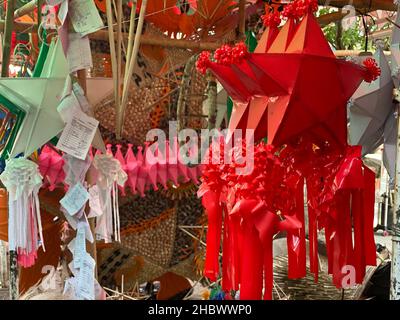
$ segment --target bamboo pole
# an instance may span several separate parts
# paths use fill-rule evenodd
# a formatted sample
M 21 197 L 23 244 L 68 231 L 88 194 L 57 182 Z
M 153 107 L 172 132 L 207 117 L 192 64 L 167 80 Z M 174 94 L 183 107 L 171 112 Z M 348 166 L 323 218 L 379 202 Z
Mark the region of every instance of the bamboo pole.
M 369 38 L 373 40 L 380 39 L 391 36 L 392 32 L 393 32 L 393 28 L 392 27 L 384 30 L 382 30 L 376 31 L 369 34 L 368 33 Z
M 343 57 L 354 56 L 358 56 L 366 51 L 358 50 L 335 50 L 334 53 L 336 57 Z M 391 54 L 390 51 L 384 51 L 384 53 L 387 57 L 388 56 Z
M 16 19 L 25 15 L 29 14 L 34 11 L 39 1 L 40 0 L 32 0 L 14 11 L 14 19 Z
M 37 24 L 32 22 L 14 22 L 14 31 L 19 32 L 37 32 Z M 5 30 L 6 20 L 0 20 L 0 32 L 6 31 Z
M 93 244 L 86 240 L 86 245 L 87 251 L 95 261 L 95 278 L 98 279 L 97 264 L 97 250 L 96 246 L 95 227 L 95 222 L 96 218 L 89 218 L 88 221 L 94 239 Z M 79 84 L 83 89 L 85 96 L 87 93 L 87 69 L 82 69 L 77 71 L 77 79 Z M 96 183 L 95 174 L 92 167 L 87 171 L 86 178 L 87 183 L 91 186 Z M 93 114 L 88 114 L 91 115 Z
M 117 120 L 116 133 L 117 139 L 121 139 L 124 117 L 124 112 L 128 101 L 129 91 L 130 84 L 132 80 L 133 71 L 136 64 L 138 54 L 140 45 L 141 37 L 144 21 L 145 14 L 147 5 L 147 0 L 143 0 L 141 6 L 137 28 L 135 35 L 135 39 L 132 51 L 131 58 L 129 62 L 129 66 L 127 74 L 125 74 L 124 84 L 121 103 L 120 107 L 117 113 Z
M 207 50 L 215 50 L 219 48 L 224 42 L 206 42 L 194 41 L 179 39 L 175 39 L 165 38 L 158 36 L 141 35 L 140 40 L 140 44 L 174 48 L 189 49 L 198 51 Z M 109 37 L 108 33 L 103 30 L 101 30 L 89 35 L 90 39 L 97 40 L 108 41 Z M 129 39 L 129 35 L 125 33 L 123 35 L 123 39 Z M 1 28 L 1 20 L 0 22 L 0 30 Z M 128 65 L 130 60 L 127 60 Z
M 155 36 L 142 35 L 141 40 L 141 44 L 152 45 L 166 47 L 173 47 L 185 49 L 202 50 L 215 50 L 223 44 L 222 42 L 209 42 L 191 41 L 185 40 L 164 38 Z M 348 10 L 343 12 L 337 12 L 331 13 L 317 17 L 319 24 L 323 27 L 330 23 L 341 19 L 348 14 Z M 29 22 L 14 22 L 14 30 L 18 32 L 37 32 L 37 24 Z M 100 30 L 89 35 L 90 39 L 96 40 L 109 41 L 109 30 Z M 129 34 L 123 33 L 122 35 L 124 39 L 129 41 L 129 43 L 133 44 L 133 38 L 134 32 L 133 30 L 129 39 Z M 4 31 L 5 24 L 5 20 L 0 20 L 0 31 Z M 135 28 L 135 23 L 131 23 L 129 28 Z M 135 13 L 131 19 L 131 20 L 135 21 Z M 134 10 L 135 3 L 134 2 L 133 8 Z M 116 39 L 115 35 L 112 39 Z
M 142 35 L 140 39 L 140 43 L 146 45 L 185 49 L 189 49 L 195 51 L 209 50 L 212 51 L 217 49 L 224 43 L 220 42 L 207 42 L 193 41 L 181 39 L 174 39 L 164 38 L 157 36 Z M 100 30 L 89 35 L 90 39 L 95 40 L 109 41 L 111 36 L 112 40 L 109 43 L 115 43 L 114 33 L 106 30 Z M 32 23 L 17 22 L 14 24 L 16 32 L 37 32 L 37 25 Z M 322 16 L 318 18 L 319 21 L 322 26 L 341 18 L 342 14 L 336 14 L 329 17 Z M 336 56 L 342 56 L 359 54 L 352 50 L 347 50 L 339 51 L 341 50 L 335 52 Z M 381 30 L 379 36 L 388 35 L 392 30 Z M 0 19 L 0 32 L 4 30 L 5 26 L 5 21 Z M 128 39 L 130 35 L 123 33 L 123 38 Z M 374 39 L 375 32 L 369 36 Z M 114 51 L 115 53 L 115 46 Z
M 40 26 L 42 22 L 42 13 L 41 9 L 43 1 L 44 0 L 37 0 L 37 26 L 38 30 L 40 30 Z M 40 34 L 38 38 L 39 39 L 38 42 L 39 47 L 41 46 L 42 42 L 40 39 L 42 39 L 42 34 Z
M 184 117 L 186 109 L 186 103 L 185 98 L 187 91 L 189 87 L 191 75 L 197 59 L 197 55 L 193 55 L 186 63 L 183 74 L 182 81 L 180 85 L 180 90 L 177 105 L 177 132 L 180 132 L 183 128 L 184 130 Z
M 216 127 L 217 107 L 217 83 L 214 75 L 209 72 L 208 75 L 208 84 L 207 95 L 208 117 L 208 129 L 211 130 L 215 128 Z
M 13 30 L 14 20 L 14 11 L 16 0 L 9 0 L 7 3 L 6 20 L 5 18 L 4 33 L 2 63 L 1 77 L 8 77 L 9 73 L 9 68 L 11 52 L 11 39 Z
M 10 267 L 10 275 L 9 282 L 10 290 L 9 288 L 10 298 L 12 300 L 18 300 L 19 296 L 19 281 L 18 277 L 19 271 L 17 259 L 17 252 L 15 251 L 9 251 Z
M 400 300 L 400 118 L 398 115 L 397 121 L 396 162 L 395 175 L 394 198 L 394 215 L 393 220 L 394 220 L 392 240 L 392 253 L 390 285 L 390 300 Z M 397 109 L 399 113 L 400 110 L 400 100 L 396 97 L 397 105 Z M 396 91 L 399 89 L 395 89 L 395 97 L 396 95 Z
M 397 7 L 393 1 L 381 0 L 352 0 L 349 4 L 349 0 L 332 0 L 328 1 L 324 0 L 318 0 L 319 5 L 323 6 L 327 6 L 327 5 L 340 8 L 350 4 L 355 8 L 366 11 L 382 10 L 391 11 L 396 11 Z
M 238 35 L 238 39 L 240 40 L 245 38 L 246 37 L 245 33 L 246 29 L 246 11 L 245 13 L 246 0 L 239 0 L 239 16 Z
M 317 20 L 322 28 L 328 25 L 333 22 L 335 22 L 341 20 L 347 15 L 351 12 L 348 10 L 341 10 L 336 12 L 330 13 L 317 17 Z
M 155 46 L 176 48 L 187 49 L 199 51 L 206 50 L 216 50 L 224 43 L 220 42 L 207 42 L 193 41 L 177 39 L 172 39 L 155 36 L 142 35 L 140 40 L 141 44 L 147 45 L 151 45 Z M 100 30 L 94 33 L 89 34 L 89 38 L 93 40 L 108 41 L 111 43 L 115 43 L 115 33 L 110 34 L 110 32 L 106 30 Z M 28 33 L 37 32 L 37 25 L 33 23 L 19 22 L 15 22 L 15 31 L 20 32 L 26 32 Z M 5 25 L 5 21 L 0 19 L 0 32 L 4 31 Z M 130 35 L 123 33 L 122 35 L 124 39 L 128 39 Z M 114 50 L 111 47 L 110 45 L 110 50 Z M 110 36 L 112 39 L 110 42 Z M 115 53 L 115 46 L 114 51 Z

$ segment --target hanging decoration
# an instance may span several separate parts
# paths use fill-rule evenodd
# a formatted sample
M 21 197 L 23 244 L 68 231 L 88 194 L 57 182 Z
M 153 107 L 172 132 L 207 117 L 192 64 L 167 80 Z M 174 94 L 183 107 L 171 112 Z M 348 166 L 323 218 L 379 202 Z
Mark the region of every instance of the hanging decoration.
M 93 164 L 97 171 L 97 184 L 99 195 L 99 200 L 102 210 L 102 214 L 97 218 L 96 229 L 96 235 L 99 240 L 105 240 L 106 243 L 111 242 L 112 236 L 114 236 L 115 241 L 120 242 L 120 224 L 119 215 L 118 194 L 118 190 L 117 186 L 123 186 L 127 179 L 127 175 L 123 170 L 119 161 L 112 156 L 114 155 L 108 153 L 102 155 L 98 154 L 94 156 Z
M 328 137 L 334 138 L 340 146 L 346 144 L 346 124 L 342 116 L 345 110 L 339 110 L 343 113 L 338 116 L 338 107 L 346 103 L 363 79 L 370 81 L 379 75 L 374 63 L 361 66 L 349 62 L 336 59 L 312 13 L 308 13 L 300 23 L 295 24 L 298 19 L 290 17 L 266 53 L 245 54 L 238 49 L 238 45 L 230 48 L 226 45 L 220 49 L 222 56 L 217 49 L 214 56 L 215 62 L 211 62 L 204 53 L 198 62 L 199 67 L 204 73 L 204 67 L 208 66 L 225 88 L 239 108 L 239 119 L 235 119 L 235 112 L 232 118 L 232 131 L 236 128 L 242 129 L 246 128 L 247 122 L 252 120 L 256 138 L 268 136 L 269 141 L 276 146 L 288 142 L 297 135 L 312 128 L 325 131 L 321 139 Z M 264 98 L 264 108 L 260 108 L 260 101 L 257 97 L 268 97 L 268 101 Z M 248 120 L 243 121 L 242 115 L 248 110 Z M 263 119 L 264 111 L 267 122 L 259 123 L 256 119 Z M 248 104 L 254 101 L 258 108 L 251 108 Z M 282 72 L 281 67 L 285 66 L 286 72 Z M 251 116 L 253 112 L 257 113 L 258 117 Z M 229 63 L 231 58 L 234 63 Z M 325 99 L 329 95 L 331 99 Z M 319 108 L 323 104 L 325 108 Z M 238 51 L 239 55 L 234 54 Z
M 190 166 L 186 165 L 180 157 L 178 161 L 175 156 L 179 150 L 172 151 L 165 154 L 165 149 L 159 148 L 158 144 L 153 145 L 151 153 L 148 144 L 144 151 L 142 146 L 138 146 L 136 156 L 131 143 L 126 146 L 119 144 L 114 146 L 110 145 L 107 146 L 107 154 L 113 156 L 113 159 L 119 162 L 121 170 L 127 174 L 127 180 L 121 184 L 117 184 L 120 192 L 123 197 L 128 195 L 128 190 L 133 194 L 139 194 L 144 198 L 145 192 L 151 189 L 158 190 L 160 186 L 166 191 L 173 185 L 177 187 L 182 184 L 191 182 L 197 185 L 202 174 L 203 165 Z M 83 184 L 85 179 L 85 175 L 90 165 L 88 161 L 82 161 L 66 154 L 60 155 L 54 147 L 44 146 L 39 154 L 38 161 L 40 171 L 45 180 L 43 188 L 49 187 L 50 191 L 63 184 L 65 189 L 79 182 Z M 116 150 L 114 156 L 112 153 L 112 149 Z M 126 149 L 125 155 L 121 150 Z M 99 150 L 96 154 L 102 154 Z M 166 145 L 170 146 L 168 140 Z M 89 156 L 93 159 L 94 155 Z M 156 163 L 152 163 L 155 159 Z
M 7 144 L 1 154 L 3 158 L 14 157 L 21 153 L 29 156 L 36 150 L 53 138 L 63 130 L 64 125 L 55 107 L 58 103 L 58 97 L 61 93 L 64 85 L 64 79 L 57 78 L 37 79 L 29 78 L 7 79 L 0 79 L 0 104 L 15 115 L 15 122 L 14 126 L 10 127 L 10 137 Z
M 18 264 L 23 267 L 27 268 L 33 265 L 37 257 L 37 250 L 41 245 L 45 251 L 43 239 L 38 193 L 42 183 L 42 177 L 36 164 L 29 160 L 22 158 L 16 158 L 8 161 L 4 172 L 0 175 L 0 179 L 8 191 L 9 205 L 9 218 L 8 222 L 9 226 L 8 236 L 9 250 L 18 252 Z
M 175 14 L 180 15 L 187 14 L 185 15 L 191 16 L 196 12 L 197 6 L 197 0 L 177 0 L 176 3 L 176 5 L 173 10 Z
M 363 148 L 363 155 L 372 153 L 383 143 L 384 137 L 383 131 L 386 120 L 394 111 L 393 104 L 393 93 L 394 85 L 389 65 L 382 48 L 378 45 L 375 53 L 374 58 L 381 71 L 381 73 L 377 80 L 372 83 L 362 83 L 352 97 L 349 102 L 350 134 L 350 142 L 355 145 L 361 145 Z M 363 61 L 371 61 L 369 57 Z M 395 173 L 391 172 L 392 176 Z
M 282 15 L 288 20 L 277 34 L 278 19 L 274 17 L 264 18 L 267 28 L 254 54 L 247 53 L 242 44 L 222 47 L 214 53 L 212 62 L 210 53 L 201 53 L 197 66 L 201 72 L 210 69 L 232 97 L 238 111 L 233 113 L 230 129 L 255 129 L 256 140 L 267 137 L 268 145 L 262 142 L 254 146 L 254 170 L 245 176 L 235 171 L 242 166 L 238 164 L 225 165 L 222 157 L 217 164 L 207 164 L 203 171 L 202 184 L 198 193 L 208 214 L 207 252 L 205 266 L 205 275 L 213 281 L 220 275 L 219 262 L 220 237 L 223 229 L 222 287 L 226 292 L 240 289 L 240 299 L 260 299 L 264 290 L 264 299 L 272 299 L 272 240 L 280 231 L 286 231 L 288 250 L 288 276 L 293 279 L 306 276 L 306 254 L 304 204 L 304 187 L 307 191 L 307 199 L 310 270 L 318 280 L 318 231 L 323 229 L 326 237 L 329 272 L 333 277 L 333 282 L 337 288 L 345 287 L 343 267 L 353 265 L 356 271 L 356 283 L 362 283 L 367 265 L 376 265 L 373 231 L 375 174 L 361 161 L 361 146 L 347 146 L 347 126 L 346 103 L 363 80 L 371 82 L 378 78 L 381 71 L 374 60 L 368 59 L 361 65 L 336 59 L 329 46 L 313 14 L 317 7 L 316 1 L 298 0 L 286 6 Z M 251 150 L 244 144 L 235 154 L 247 154 Z M 223 150 L 223 146 L 213 145 L 209 152 L 212 158 L 216 146 Z
M 148 0 L 146 20 L 153 24 L 163 32 L 167 32 L 170 35 L 176 35 L 180 33 L 186 38 L 195 37 L 205 41 L 207 38 L 216 39 L 227 35 L 237 26 L 239 18 L 237 7 L 237 1 L 231 0 L 167 0 L 163 1 L 155 0 Z M 258 8 L 262 8 L 262 2 L 249 6 L 249 11 L 253 9 L 253 13 Z M 142 1 L 138 1 L 138 7 L 139 7 Z
M 65 177 L 64 166 L 65 162 L 61 155 L 49 146 L 45 145 L 42 149 L 39 156 L 39 170 L 45 181 L 42 188 L 48 187 L 51 192 L 59 185 L 65 181 L 66 175 Z
M 132 144 L 128 144 L 125 155 L 121 152 L 122 146 L 117 144 L 115 148 L 117 150 L 114 156 L 120 163 L 127 176 L 127 180 L 120 188 L 122 195 L 127 194 L 127 188 L 129 187 L 131 194 L 140 194 L 143 198 L 145 195 L 145 191 L 152 189 L 157 191 L 161 185 L 166 191 L 171 186 L 170 182 L 176 187 L 183 183 L 191 181 L 196 184 L 200 183 L 198 179 L 202 173 L 202 165 L 189 166 L 184 163 L 181 157 L 177 158 L 178 152 L 178 144 L 176 141 L 171 145 L 175 148 L 173 150 L 168 140 L 165 147 L 160 147 L 157 142 L 151 145 L 148 142 L 145 147 L 139 146 L 135 155 Z M 110 154 L 112 148 L 110 144 L 108 148 Z
M 400 32 L 399 28 L 400 24 L 400 6 L 397 6 L 396 22 L 395 23 L 392 33 L 390 50 L 391 54 L 391 65 L 393 80 L 395 83 L 395 87 L 398 88 L 400 84 Z
M 384 165 L 390 176 L 390 187 L 394 189 L 395 172 L 396 160 L 397 134 L 398 130 L 397 125 L 396 103 L 395 103 L 394 107 L 387 118 L 384 127 L 383 137 L 384 141 L 383 158 Z M 398 6 L 396 18 L 396 24 L 393 29 L 390 48 L 391 56 L 391 62 L 390 66 L 392 71 L 392 76 L 395 88 L 398 89 L 400 84 L 400 31 L 398 27 L 400 24 L 400 7 Z M 394 100 L 398 100 L 396 94 Z

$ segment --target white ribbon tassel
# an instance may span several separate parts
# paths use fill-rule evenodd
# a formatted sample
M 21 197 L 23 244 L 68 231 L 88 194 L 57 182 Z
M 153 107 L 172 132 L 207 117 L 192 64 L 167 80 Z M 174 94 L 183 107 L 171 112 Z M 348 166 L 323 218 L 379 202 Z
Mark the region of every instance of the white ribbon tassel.
M 0 175 L 0 179 L 6 188 L 9 194 L 9 249 L 18 252 L 20 257 L 19 261 L 23 266 L 28 267 L 32 266 L 35 261 L 37 251 L 39 247 L 39 239 L 44 251 L 45 250 L 42 226 L 40 214 L 40 206 L 38 194 L 40 188 L 42 184 L 42 177 L 39 172 L 38 165 L 31 161 L 23 158 L 8 160 L 5 171 Z
M 99 239 L 103 239 L 107 242 L 111 241 L 111 240 L 114 235 L 114 241 L 121 242 L 120 229 L 120 223 L 118 199 L 118 185 L 123 186 L 127 179 L 127 175 L 122 169 L 119 161 L 113 158 L 113 156 L 108 154 L 104 154 L 100 155 L 96 155 L 93 162 L 96 169 L 97 169 L 98 173 L 97 185 L 99 189 L 99 196 L 101 205 L 104 209 L 103 213 L 97 218 L 96 234 Z

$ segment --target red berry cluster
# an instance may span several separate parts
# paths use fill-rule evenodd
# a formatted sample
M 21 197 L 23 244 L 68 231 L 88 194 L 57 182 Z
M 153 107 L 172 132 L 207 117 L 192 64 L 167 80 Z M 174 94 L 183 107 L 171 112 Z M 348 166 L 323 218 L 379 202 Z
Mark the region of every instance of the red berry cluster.
M 364 79 L 365 81 L 370 83 L 371 82 L 375 80 L 380 76 L 381 72 L 381 70 L 374 59 L 372 58 L 368 58 L 362 62 L 365 68 Z
M 261 16 L 263 23 L 265 27 L 276 28 L 280 25 L 281 21 L 280 14 L 279 12 L 276 12 L 272 13 Z
M 201 52 L 198 59 L 197 60 L 196 64 L 196 68 L 201 74 L 205 74 L 207 70 L 210 60 L 210 55 L 211 55 L 209 51 L 204 51 L 202 52 Z

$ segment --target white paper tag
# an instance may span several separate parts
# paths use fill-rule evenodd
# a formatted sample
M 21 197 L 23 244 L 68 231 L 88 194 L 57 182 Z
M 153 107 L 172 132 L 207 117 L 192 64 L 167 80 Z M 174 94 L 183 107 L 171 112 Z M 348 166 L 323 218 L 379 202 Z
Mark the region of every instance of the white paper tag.
M 104 25 L 96 6 L 93 0 L 69 0 L 69 17 L 73 26 L 75 31 L 83 36 L 87 35 L 91 33 L 95 32 L 104 27 Z
M 90 199 L 89 200 L 90 212 L 87 218 L 91 218 L 101 216 L 103 213 L 103 209 L 101 208 L 100 195 L 100 191 L 97 185 L 92 186 L 94 187 L 89 188 Z
M 69 215 L 67 211 L 65 209 L 61 208 L 61 210 L 64 214 L 65 217 L 67 221 L 74 230 L 78 229 L 77 228 L 77 222 L 75 218 Z
M 73 257 L 74 268 L 79 269 L 81 265 L 82 260 L 86 252 L 86 246 L 85 227 L 83 224 L 79 223 L 77 233 L 74 244 Z
M 86 115 L 80 111 L 75 111 L 70 120 L 65 127 L 57 144 L 57 148 L 62 151 L 67 153 L 81 160 L 85 160 L 97 129 L 99 122 L 95 119 Z
M 62 156 L 65 161 L 64 170 L 66 174 L 65 183 L 70 186 L 74 185 L 78 182 L 84 183 L 87 172 L 91 164 L 91 160 L 89 154 L 85 160 L 81 160 L 67 153 Z
M 95 242 L 94 241 L 93 232 L 92 234 L 91 228 L 89 224 L 89 222 L 86 214 L 83 214 L 78 223 L 83 225 L 85 230 L 85 234 L 86 240 L 90 242 L 91 243 Z
M 91 53 L 89 37 L 87 36 L 82 38 L 79 33 L 69 33 L 69 44 L 67 52 L 67 59 L 69 67 L 70 73 L 72 73 L 79 70 L 86 69 L 93 67 L 92 55 Z
M 87 114 L 91 115 L 92 110 L 89 102 L 85 95 L 84 91 L 83 90 L 80 85 L 76 82 L 73 85 L 73 92 L 78 100 L 82 111 L 86 113 Z
M 71 92 L 71 94 L 65 97 L 60 103 L 57 108 L 58 113 L 59 112 L 60 116 L 64 122 L 64 123 L 68 123 L 71 119 L 73 114 L 80 110 L 80 106 L 78 98 L 75 96 L 74 92 Z
M 91 300 L 95 300 L 95 280 L 94 276 L 95 262 L 93 258 L 86 252 L 83 256 L 81 261 L 79 273 L 77 277 L 76 297 L 79 299 Z
M 72 261 L 68 264 L 68 268 L 74 276 L 75 277 L 79 274 L 79 270 L 75 268 L 74 267 L 73 261 Z
M 76 279 L 75 277 L 71 277 L 67 279 L 66 279 L 64 288 L 63 295 L 64 296 L 69 299 L 76 299 L 75 295 Z
M 68 7 L 69 9 L 68 2 L 69 1 L 64 0 L 59 9 L 58 16 L 59 19 L 61 23 L 61 25 L 64 25 L 68 12 Z M 56 4 L 53 4 L 53 6 L 60 4 L 63 1 L 52 1 Z
M 63 2 L 69 2 L 65 0 L 46 0 L 46 3 L 49 5 L 54 6 L 58 5 Z
M 83 187 L 81 183 L 76 183 L 78 184 L 74 185 L 60 201 L 60 203 L 68 213 L 72 216 L 79 212 L 80 210 L 85 204 L 89 198 L 89 194 L 85 188 Z
M 95 296 L 96 300 L 106 300 L 106 294 L 105 290 L 101 287 L 97 280 L 95 278 Z

